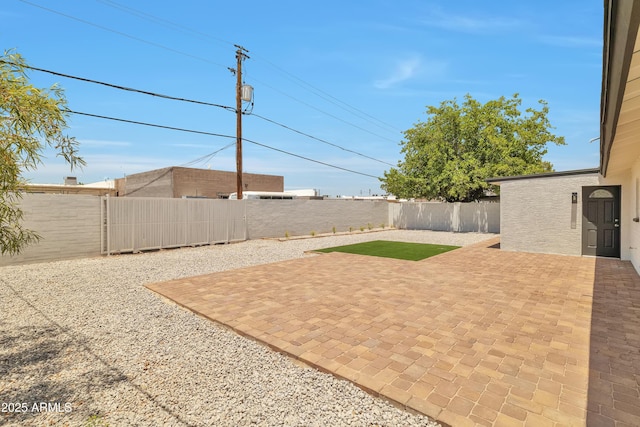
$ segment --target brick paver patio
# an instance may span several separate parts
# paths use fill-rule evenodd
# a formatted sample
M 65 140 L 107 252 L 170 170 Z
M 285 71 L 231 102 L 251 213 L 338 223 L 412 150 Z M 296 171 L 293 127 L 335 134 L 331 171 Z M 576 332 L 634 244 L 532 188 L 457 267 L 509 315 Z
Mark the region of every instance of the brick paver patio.
M 640 279 L 630 263 L 617 260 L 507 252 L 496 249 L 497 238 L 417 262 L 335 253 L 148 285 L 150 289 L 185 307 L 322 370 L 351 381 L 367 391 L 453 426 L 480 425 L 513 426 L 605 426 L 640 425 Z

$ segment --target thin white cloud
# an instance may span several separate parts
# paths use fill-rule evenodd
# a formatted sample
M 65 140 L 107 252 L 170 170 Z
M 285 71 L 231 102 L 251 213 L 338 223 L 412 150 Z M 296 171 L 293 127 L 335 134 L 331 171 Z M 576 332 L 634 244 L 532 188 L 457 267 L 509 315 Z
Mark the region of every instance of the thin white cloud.
M 405 25 L 396 25 L 384 22 L 374 22 L 363 25 L 366 30 L 370 30 L 382 32 L 393 33 L 413 33 L 417 31 L 413 26 Z
M 450 14 L 438 9 L 432 11 L 428 17 L 420 21 L 423 25 L 443 29 L 450 31 L 470 33 L 492 33 L 501 32 L 522 27 L 523 23 L 520 19 L 504 17 L 467 16 Z
M 53 156 L 46 156 L 43 160 L 44 162 L 35 170 L 28 171 L 23 174 L 24 177 L 32 182 L 39 183 L 61 183 L 64 176 L 77 176 L 79 181 L 86 182 L 94 182 L 102 180 L 106 178 L 118 178 L 128 174 L 146 171 L 173 165 L 171 159 L 167 158 L 142 156 L 98 154 L 96 155 L 87 155 L 83 157 L 88 164 L 81 169 L 77 169 L 71 170 L 69 165 L 60 158 Z
M 420 58 L 416 57 L 407 60 L 399 61 L 391 75 L 383 79 L 378 80 L 374 82 L 374 86 L 379 89 L 387 89 L 411 78 L 417 73 L 421 63 Z
M 553 121 L 554 124 L 561 123 L 565 125 L 567 124 L 571 125 L 578 124 L 580 129 L 584 130 L 585 126 L 598 122 L 600 111 L 596 108 L 592 109 L 557 109 L 554 113 L 555 117 Z M 596 130 L 598 127 L 596 124 Z
M 505 75 L 504 73 L 504 78 L 508 79 L 521 80 L 530 78 L 532 77 L 528 74 L 524 73 L 506 73 Z
M 78 139 L 81 148 L 82 146 L 97 147 L 120 147 L 131 146 L 131 143 L 126 141 L 105 140 L 85 139 Z
M 579 157 L 578 157 L 563 153 L 563 155 L 557 156 L 545 156 L 544 160 L 551 162 L 556 171 L 567 171 L 583 169 L 597 168 L 599 161 L 599 153 L 590 153 L 588 154 L 584 153 Z
M 539 39 L 544 43 L 550 45 L 562 47 L 575 48 L 587 47 L 602 48 L 602 40 L 597 38 L 584 37 L 574 36 L 543 36 Z
M 244 173 L 255 173 L 284 175 L 286 188 L 296 187 L 305 188 L 320 188 L 323 194 L 354 194 L 371 189 L 372 193 L 380 193 L 379 184 L 376 178 L 354 175 L 347 172 L 279 154 L 272 158 L 260 152 L 247 155 L 244 160 Z M 68 165 L 58 158 L 49 158 L 36 170 L 24 174 L 32 183 L 48 184 L 46 183 L 62 184 L 64 176 L 75 176 L 80 182 L 89 183 L 118 178 L 137 173 L 182 164 L 183 160 L 154 156 L 125 156 L 100 154 L 86 157 L 88 164 L 84 169 L 71 171 Z M 356 156 L 321 158 L 324 162 L 377 176 L 389 167 L 382 165 L 372 167 L 371 162 Z M 213 159 L 210 163 L 211 169 L 235 172 L 235 158 L 231 156 Z M 207 168 L 207 164 L 201 164 L 193 167 Z
M 397 86 L 406 81 L 422 76 L 428 75 L 432 77 L 436 77 L 442 75 L 446 69 L 446 63 L 438 61 L 426 61 L 419 55 L 413 55 L 411 57 L 397 61 L 396 65 L 387 77 L 380 79 L 374 81 L 373 85 L 378 89 L 389 89 Z
M 192 143 L 169 143 L 167 144 L 163 144 L 164 146 L 182 148 L 198 148 L 203 149 L 212 148 L 211 145 Z

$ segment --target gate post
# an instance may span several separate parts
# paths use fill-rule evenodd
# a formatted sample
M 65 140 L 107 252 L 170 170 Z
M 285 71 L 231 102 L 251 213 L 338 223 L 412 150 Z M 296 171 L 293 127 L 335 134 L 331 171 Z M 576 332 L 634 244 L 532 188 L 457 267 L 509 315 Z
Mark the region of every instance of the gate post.
M 107 253 L 107 256 L 111 255 L 110 254 L 110 222 L 110 209 L 109 196 L 107 193 L 106 200 L 105 217 L 106 221 L 105 225 L 106 229 Z

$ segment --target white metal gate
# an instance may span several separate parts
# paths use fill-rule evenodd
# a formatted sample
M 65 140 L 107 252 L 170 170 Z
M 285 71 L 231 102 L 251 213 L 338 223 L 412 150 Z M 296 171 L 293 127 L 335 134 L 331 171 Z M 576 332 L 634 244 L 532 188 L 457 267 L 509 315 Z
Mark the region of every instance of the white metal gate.
M 101 206 L 101 254 L 131 252 L 155 249 L 233 242 L 247 240 L 246 213 L 246 205 L 244 201 L 200 199 L 132 198 L 102 197 Z

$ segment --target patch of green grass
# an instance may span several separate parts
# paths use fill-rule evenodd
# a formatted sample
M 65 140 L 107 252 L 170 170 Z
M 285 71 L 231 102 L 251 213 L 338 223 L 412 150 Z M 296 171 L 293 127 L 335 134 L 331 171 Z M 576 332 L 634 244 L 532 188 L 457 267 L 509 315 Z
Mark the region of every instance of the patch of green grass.
M 92 415 L 87 419 L 85 427 L 108 427 L 109 425 L 102 417 L 101 415 L 95 414 L 93 415 Z
M 339 252 L 399 259 L 417 261 L 459 248 L 459 246 L 438 245 L 378 240 L 368 242 L 316 250 L 319 252 L 327 253 L 332 252 Z

